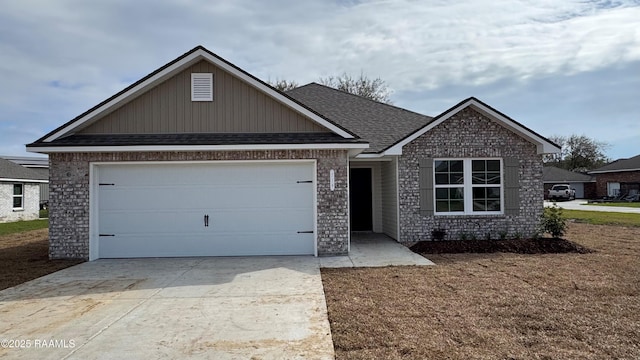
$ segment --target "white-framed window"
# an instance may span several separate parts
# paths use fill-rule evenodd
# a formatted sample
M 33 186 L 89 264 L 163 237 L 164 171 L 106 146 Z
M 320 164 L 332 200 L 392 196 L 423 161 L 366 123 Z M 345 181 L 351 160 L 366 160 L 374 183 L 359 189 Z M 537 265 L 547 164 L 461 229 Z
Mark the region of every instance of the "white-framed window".
M 22 184 L 13 184 L 13 193 L 12 198 L 13 210 L 22 210 L 24 207 L 24 185 Z
M 434 201 L 434 212 L 438 215 L 465 215 L 504 214 L 503 162 L 500 158 L 466 158 L 464 159 L 434 159 L 433 167 Z

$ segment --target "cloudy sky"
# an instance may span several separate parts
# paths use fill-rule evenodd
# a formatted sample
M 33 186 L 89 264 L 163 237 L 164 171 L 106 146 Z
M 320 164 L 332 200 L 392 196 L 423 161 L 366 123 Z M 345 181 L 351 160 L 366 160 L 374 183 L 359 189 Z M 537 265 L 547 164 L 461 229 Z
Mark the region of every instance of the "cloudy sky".
M 3 0 L 0 9 L 0 155 L 26 155 L 24 146 L 197 45 L 201 45 L 263 80 L 288 79 L 302 84 L 345 72 L 383 78 L 392 90 L 393 104 L 433 116 L 473 95 L 543 135 L 583 134 L 611 144 L 606 154 L 613 159 L 640 155 L 640 0 L 486 0 L 370 1 L 232 0 L 134 0 Z

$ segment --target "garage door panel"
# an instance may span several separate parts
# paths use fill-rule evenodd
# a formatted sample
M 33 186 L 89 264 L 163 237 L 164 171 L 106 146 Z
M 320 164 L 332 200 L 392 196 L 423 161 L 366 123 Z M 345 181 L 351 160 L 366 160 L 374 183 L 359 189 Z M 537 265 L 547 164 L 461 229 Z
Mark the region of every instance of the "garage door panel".
M 202 194 L 194 189 L 180 189 L 164 187 L 141 188 L 135 187 L 112 187 L 109 189 L 100 189 L 100 208 L 103 210 L 109 210 L 122 209 L 125 204 L 127 210 L 134 211 L 149 209 L 199 209 L 208 207 L 207 199 L 202 196 Z
M 288 255 L 313 254 L 315 236 L 306 232 L 314 229 L 313 190 L 313 165 L 309 163 L 228 163 L 168 164 L 100 166 L 99 171 L 99 182 L 106 185 L 99 186 L 98 201 L 99 233 L 106 235 L 98 239 L 99 257 L 223 256 L 246 255 Z M 204 226 L 204 214 L 209 215 L 209 227 Z
M 242 209 L 221 211 L 217 210 L 188 211 L 177 213 L 173 211 L 156 211 L 150 210 L 133 212 L 129 211 L 103 211 L 101 218 L 101 233 L 111 234 L 116 233 L 137 233 L 146 234 L 150 233 L 149 228 L 153 229 L 153 233 L 180 232 L 200 233 L 222 231 L 220 232 L 243 231 L 249 231 L 246 229 L 255 229 L 263 233 L 288 230 L 305 231 L 313 229 L 312 212 L 305 208 L 269 208 L 267 209 Z M 209 215 L 209 226 L 205 228 L 204 219 L 205 214 Z M 299 225 L 292 227 L 291 222 Z
M 173 234 L 164 234 L 157 237 L 151 247 L 147 245 L 145 237 L 134 235 L 102 238 L 100 249 L 101 253 L 107 252 L 113 258 L 148 257 L 173 257 L 196 256 L 207 256 L 207 254 L 216 254 L 211 256 L 240 256 L 263 255 L 307 255 L 313 253 L 313 234 L 299 234 L 293 235 L 281 234 L 271 234 L 262 236 L 263 242 L 255 242 L 255 238 L 252 234 L 241 236 L 233 234 L 228 234 L 216 237 L 204 238 L 196 236 Z M 198 248 L 201 254 L 193 255 L 193 248 Z
M 101 226 L 101 233 L 138 233 L 147 234 L 169 232 L 188 232 L 199 231 L 204 229 L 204 213 L 200 211 L 196 212 L 182 212 L 178 213 L 168 210 L 147 210 L 143 211 L 106 211 L 102 213 L 100 220 Z
M 303 209 L 279 209 L 275 208 L 270 211 L 260 211 L 257 209 L 250 211 L 228 211 L 211 213 L 209 227 L 217 231 L 228 232 L 249 231 L 246 229 L 254 229 L 264 234 L 274 232 L 292 231 L 292 232 L 313 230 L 312 213 Z

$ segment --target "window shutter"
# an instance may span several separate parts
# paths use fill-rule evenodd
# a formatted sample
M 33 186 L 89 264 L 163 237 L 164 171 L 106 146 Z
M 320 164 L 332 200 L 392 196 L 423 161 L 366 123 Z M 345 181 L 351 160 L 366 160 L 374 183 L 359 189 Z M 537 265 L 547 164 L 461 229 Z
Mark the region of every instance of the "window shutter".
M 505 215 L 518 215 L 520 208 L 520 197 L 519 174 L 520 167 L 518 158 L 506 158 L 504 161 L 504 193 Z
M 420 214 L 426 216 L 433 216 L 434 212 L 433 186 L 433 159 L 429 158 L 419 159 L 419 184 L 420 206 Z
M 213 101 L 213 73 L 191 73 L 191 97 L 192 101 Z

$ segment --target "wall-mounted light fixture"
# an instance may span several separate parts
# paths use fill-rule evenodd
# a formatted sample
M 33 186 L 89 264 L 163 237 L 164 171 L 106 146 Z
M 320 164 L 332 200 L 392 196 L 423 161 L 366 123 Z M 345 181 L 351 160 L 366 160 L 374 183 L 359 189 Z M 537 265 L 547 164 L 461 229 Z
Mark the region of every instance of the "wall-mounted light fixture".
M 330 171 L 330 190 L 333 191 L 335 190 L 335 172 L 332 168 Z

